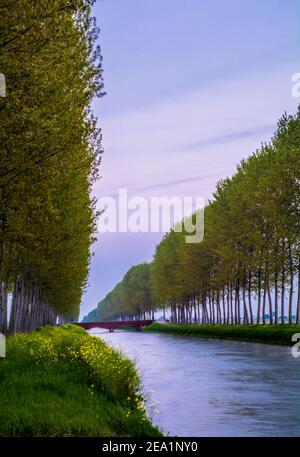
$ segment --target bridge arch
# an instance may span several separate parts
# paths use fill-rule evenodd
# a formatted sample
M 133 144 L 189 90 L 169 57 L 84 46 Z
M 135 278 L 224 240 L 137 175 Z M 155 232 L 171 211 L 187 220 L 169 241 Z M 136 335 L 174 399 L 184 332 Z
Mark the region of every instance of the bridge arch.
M 118 328 L 127 327 L 134 328 L 138 331 L 142 331 L 143 327 L 151 325 L 154 321 L 152 320 L 123 320 L 125 321 L 121 321 L 99 322 L 87 322 L 75 323 L 75 325 L 77 325 L 87 330 L 94 328 L 102 328 L 107 329 L 111 332 Z

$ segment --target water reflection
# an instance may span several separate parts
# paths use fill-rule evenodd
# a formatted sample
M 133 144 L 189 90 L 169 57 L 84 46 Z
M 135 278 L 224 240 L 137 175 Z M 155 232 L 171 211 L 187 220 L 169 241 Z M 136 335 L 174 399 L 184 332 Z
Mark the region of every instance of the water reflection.
M 251 343 L 243 343 L 234 341 L 208 340 L 190 337 L 150 333 L 145 332 L 141 333 L 119 331 L 119 332 L 100 334 L 108 343 L 120 349 L 136 362 L 143 380 L 144 390 L 153 399 L 157 400 L 160 413 L 153 413 L 153 421 L 162 428 L 165 433 L 181 436 L 300 436 L 300 359 L 293 359 L 289 348 Z

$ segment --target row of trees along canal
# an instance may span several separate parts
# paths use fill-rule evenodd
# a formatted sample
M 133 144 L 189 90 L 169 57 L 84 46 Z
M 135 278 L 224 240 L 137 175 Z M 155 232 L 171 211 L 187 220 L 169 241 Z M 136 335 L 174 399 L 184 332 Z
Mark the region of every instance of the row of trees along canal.
M 271 142 L 266 144 L 239 165 L 234 176 L 218 182 L 212 201 L 205 207 L 205 234 L 202 243 L 189 244 L 185 242 L 185 234 L 172 230 L 164 236 L 157 248 L 152 263 L 139 265 L 130 269 L 123 279 L 84 320 L 91 321 L 130 318 L 153 317 L 154 310 L 171 308 L 171 321 L 186 323 L 196 322 L 201 323 L 246 324 L 258 322 L 283 323 L 286 312 L 289 325 L 293 320 L 293 310 L 296 310 L 296 323 L 300 321 L 300 111 L 294 116 L 284 115 L 278 124 L 278 128 Z
M 6 97 L 0 99 L 1 122 L 0 127 L 0 217 L 0 332 L 7 332 L 7 294 L 12 293 L 12 300 L 9 327 L 10 332 L 29 331 L 40 325 L 56 323 L 58 319 L 77 319 L 81 297 L 86 282 L 95 223 L 95 206 L 90 194 L 91 186 L 98 173 L 101 150 L 101 136 L 90 108 L 93 97 L 102 95 L 101 54 L 95 43 L 98 31 L 90 12 L 94 0 L 41 0 L 37 2 L 30 0 L 6 1 L 1 7 L 0 22 L 0 70 L 6 77 Z

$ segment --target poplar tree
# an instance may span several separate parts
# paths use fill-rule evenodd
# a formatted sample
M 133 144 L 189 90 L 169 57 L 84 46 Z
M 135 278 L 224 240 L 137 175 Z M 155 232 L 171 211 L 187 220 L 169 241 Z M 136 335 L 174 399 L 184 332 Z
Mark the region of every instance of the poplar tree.
M 7 314 L 5 307 L 7 291 L 12 292 L 12 307 L 9 327 L 11 332 L 29 331 L 40 325 L 57 323 L 57 319 L 77 319 L 81 296 L 86 283 L 90 254 L 90 249 L 95 229 L 95 206 L 91 196 L 91 187 L 98 174 L 101 152 L 101 133 L 97 126 L 90 107 L 93 96 L 103 96 L 102 70 L 100 50 L 94 45 L 99 31 L 89 13 L 94 2 L 86 0 L 71 1 L 59 0 L 34 2 L 22 0 L 16 2 L 9 2 L 1 8 L 0 25 L 0 67 L 6 78 L 7 96 L 0 100 L 1 121 L 0 134 L 1 151 L 0 194 L 1 215 L 0 226 L 0 274 L 2 303 L 0 317 L 1 328 L 5 331 Z

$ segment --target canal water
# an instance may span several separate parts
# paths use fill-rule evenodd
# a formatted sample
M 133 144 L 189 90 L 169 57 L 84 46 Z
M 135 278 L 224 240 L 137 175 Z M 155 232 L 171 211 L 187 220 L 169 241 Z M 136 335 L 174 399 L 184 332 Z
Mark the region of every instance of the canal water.
M 156 400 L 158 405 L 151 407 L 152 411 L 151 415 L 153 422 L 161 428 L 165 434 L 180 436 L 198 436 L 202 437 L 221 436 L 300 436 L 300 358 L 296 359 L 292 357 L 290 348 L 252 343 L 220 340 L 210 340 L 194 337 L 142 332 L 120 332 L 96 334 L 136 362 L 143 382 L 143 387 L 149 406 Z

